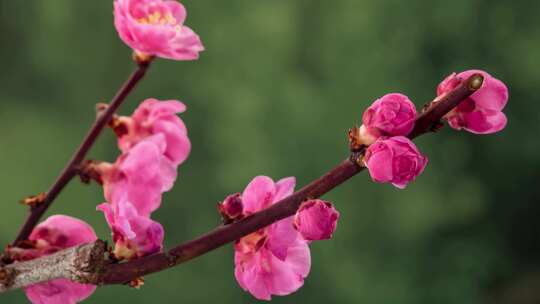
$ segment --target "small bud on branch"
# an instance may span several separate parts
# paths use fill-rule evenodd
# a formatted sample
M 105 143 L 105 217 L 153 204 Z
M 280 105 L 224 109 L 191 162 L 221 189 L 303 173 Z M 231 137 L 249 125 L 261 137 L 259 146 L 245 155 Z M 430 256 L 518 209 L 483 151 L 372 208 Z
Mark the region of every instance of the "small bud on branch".
M 47 194 L 43 192 L 37 195 L 31 196 L 30 196 L 20 201 L 21 204 L 32 207 L 33 208 L 43 203 L 45 199 L 46 195 Z

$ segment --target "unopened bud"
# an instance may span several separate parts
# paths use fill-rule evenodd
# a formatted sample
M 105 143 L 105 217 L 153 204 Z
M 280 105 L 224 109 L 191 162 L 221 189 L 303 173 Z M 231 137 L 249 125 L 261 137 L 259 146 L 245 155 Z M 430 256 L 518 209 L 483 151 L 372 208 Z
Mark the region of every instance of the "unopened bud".
M 218 204 L 218 209 L 220 213 L 223 217 L 225 223 L 229 223 L 241 217 L 243 213 L 243 206 L 242 199 L 240 193 L 235 193 L 237 194 L 230 195 L 222 202 Z

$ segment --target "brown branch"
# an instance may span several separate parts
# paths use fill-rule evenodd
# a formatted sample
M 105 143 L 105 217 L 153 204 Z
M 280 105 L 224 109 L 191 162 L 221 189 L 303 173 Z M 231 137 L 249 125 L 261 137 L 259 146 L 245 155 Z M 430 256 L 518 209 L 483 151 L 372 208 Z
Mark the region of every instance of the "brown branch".
M 27 239 L 33 229 L 37 224 L 41 217 L 64 188 L 77 173 L 77 168 L 84 159 L 98 137 L 113 115 L 129 94 L 144 76 L 151 62 L 151 61 L 139 62 L 137 69 L 132 73 L 128 79 L 122 86 L 112 100 L 106 110 L 101 113 L 90 129 L 86 136 L 72 157 L 56 180 L 50 188 L 41 202 L 31 207 L 30 212 L 25 222 L 21 228 L 13 244 L 14 246 L 19 242 Z
M 70 273 L 66 278 L 85 283 L 92 283 L 97 285 L 124 284 L 144 275 L 164 270 L 195 258 L 256 231 L 284 218 L 294 215 L 301 203 L 307 199 L 317 198 L 330 191 L 360 172 L 365 169 L 357 164 L 363 153 L 359 151 L 323 176 L 309 184 L 293 194 L 268 208 L 229 225 L 222 226 L 195 239 L 164 252 L 128 262 L 116 264 L 107 263 L 103 260 L 95 263 L 104 266 L 95 268 L 93 273 L 89 273 L 88 268 L 84 271 L 75 271 L 75 275 Z M 479 74 L 475 74 L 465 81 L 450 93 L 431 102 L 425 111 L 417 117 L 415 128 L 409 137 L 414 138 L 425 133 L 432 131 L 434 126 L 439 123 L 441 118 L 463 100 L 472 94 L 481 87 L 484 78 Z M 9 268 L 11 272 L 15 271 L 25 263 L 20 263 L 0 268 L 0 284 L 2 283 L 2 274 Z M 49 263 L 49 259 L 55 260 L 54 255 L 41 258 L 39 263 Z M 49 277 L 39 277 L 40 281 L 34 281 L 33 284 L 53 278 Z M 3 291 L 0 285 L 0 293 Z
M 85 244 L 58 252 L 54 254 L 32 260 L 25 262 L 11 264 L 5 267 L 0 269 L 0 293 L 28 286 L 40 282 L 47 281 L 52 279 L 63 278 L 82 283 L 87 283 L 95 281 L 98 274 L 103 265 L 106 248 L 106 243 L 99 240 L 93 243 Z

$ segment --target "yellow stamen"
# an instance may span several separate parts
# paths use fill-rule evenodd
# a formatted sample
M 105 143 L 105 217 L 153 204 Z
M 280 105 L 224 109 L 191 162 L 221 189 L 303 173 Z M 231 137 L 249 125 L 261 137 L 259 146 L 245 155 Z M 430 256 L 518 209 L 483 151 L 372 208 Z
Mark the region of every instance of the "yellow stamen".
M 162 16 L 160 12 L 157 11 L 143 18 L 141 18 L 137 19 L 137 22 L 142 24 L 161 25 L 175 25 L 176 27 L 180 27 L 177 20 L 170 12 Z M 177 28 L 175 29 L 178 31 L 181 29 Z

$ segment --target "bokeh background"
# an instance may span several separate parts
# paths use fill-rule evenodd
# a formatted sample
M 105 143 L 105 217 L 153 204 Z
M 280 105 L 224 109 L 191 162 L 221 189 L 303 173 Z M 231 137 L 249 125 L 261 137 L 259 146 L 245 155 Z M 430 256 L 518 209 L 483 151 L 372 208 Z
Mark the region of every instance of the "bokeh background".
M 506 110 L 510 125 L 498 135 L 478 136 L 445 128 L 436 136 L 424 136 L 416 142 L 431 160 L 424 174 L 404 191 L 371 182 L 366 173 L 354 178 L 325 197 L 335 202 L 342 216 L 333 240 L 312 244 L 313 267 L 304 287 L 292 296 L 274 298 L 275 303 L 540 303 L 540 141 L 540 110 L 538 90 L 540 83 L 540 2 L 536 0 L 373 1 L 353 0 L 183 1 L 189 12 L 187 23 L 199 33 L 207 49 L 198 62 L 177 62 L 158 60 L 120 112 L 128 114 L 144 97 L 177 98 L 188 104 L 188 112 L 182 116 L 189 128 L 194 151 L 180 170 L 180 177 L 174 190 L 165 195 L 163 206 L 154 216 L 165 226 L 168 247 L 195 237 L 220 223 L 214 205 L 229 193 L 241 191 L 254 175 L 264 174 L 276 178 L 293 175 L 304 186 L 347 156 L 346 133 L 373 100 L 389 92 L 404 92 L 419 106 L 434 97 L 436 85 L 450 72 L 473 68 L 485 69 L 508 84 L 512 96 Z M 21 1 L 0 0 L 0 168 L 0 242 L 5 245 L 14 237 L 27 212 L 16 201 L 46 189 L 60 171 L 94 119 L 94 103 L 108 101 L 133 68 L 129 49 L 119 40 L 112 24 L 112 1 L 33 0 Z M 86 303 L 253 303 L 257 301 L 238 287 L 233 275 L 233 250 L 229 245 L 177 268 L 149 276 L 141 291 L 120 286 L 100 288 Z M 94 209 L 103 199 L 100 187 L 72 182 L 49 211 L 80 217 L 91 223 L 102 238 L 110 237 L 103 216 Z M 91 153 L 93 159 L 113 160 L 118 153 L 112 133 L 108 130 Z M 0 303 L 27 303 L 21 291 L 0 296 Z

